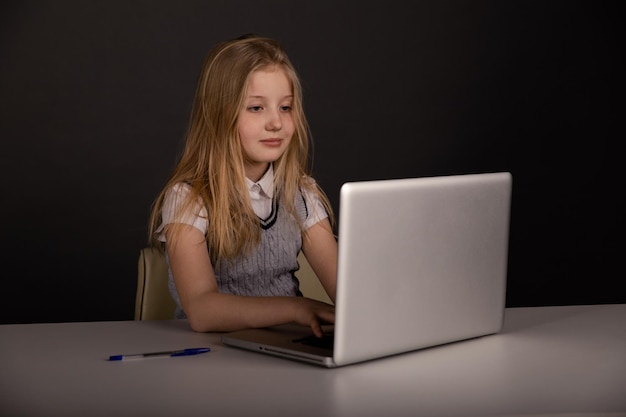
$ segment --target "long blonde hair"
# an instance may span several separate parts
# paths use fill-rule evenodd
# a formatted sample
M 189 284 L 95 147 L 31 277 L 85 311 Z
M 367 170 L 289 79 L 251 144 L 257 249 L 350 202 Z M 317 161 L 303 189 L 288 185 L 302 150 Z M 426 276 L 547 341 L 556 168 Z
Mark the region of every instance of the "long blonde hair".
M 296 213 L 295 203 L 299 190 L 306 189 L 318 195 L 326 209 L 334 226 L 334 219 L 331 206 L 324 192 L 304 179 L 311 174 L 309 160 L 310 130 L 302 106 L 302 88 L 296 71 L 283 48 L 276 40 L 252 35 L 246 35 L 236 39 L 220 43 L 211 50 L 205 60 L 197 87 L 184 148 L 177 164 L 164 187 L 153 203 L 149 223 L 149 243 L 157 248 L 161 246 L 155 232 L 162 223 L 161 211 L 167 193 L 175 184 L 186 183 L 192 188 L 177 215 L 179 219 L 200 198 L 208 211 L 208 229 L 205 237 L 212 261 L 231 258 L 251 249 L 260 242 L 261 230 L 260 221 L 252 208 L 245 180 L 244 155 L 238 134 L 238 115 L 242 107 L 249 76 L 252 72 L 274 66 L 281 68 L 290 80 L 293 92 L 292 114 L 295 125 L 295 131 L 289 146 L 284 153 L 274 164 L 274 179 L 275 195 L 294 218 L 301 222 Z M 170 243 L 175 244 L 176 234 Z

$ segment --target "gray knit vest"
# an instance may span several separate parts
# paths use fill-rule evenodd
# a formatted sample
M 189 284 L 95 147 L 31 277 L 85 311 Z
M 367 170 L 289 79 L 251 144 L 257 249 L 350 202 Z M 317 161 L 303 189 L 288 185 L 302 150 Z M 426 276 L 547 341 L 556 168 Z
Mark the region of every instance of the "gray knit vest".
M 261 243 L 248 254 L 239 256 L 233 259 L 220 261 L 214 269 L 219 291 L 228 294 L 252 296 L 300 296 L 299 283 L 295 273 L 299 268 L 297 257 L 302 245 L 301 231 L 296 221 L 287 211 L 282 204 L 277 203 L 275 199 L 271 212 L 267 219 L 261 219 Z M 175 318 L 186 318 L 175 287 L 172 273 L 170 268 L 169 273 L 169 291 L 176 304 Z M 308 215 L 306 204 L 302 195 L 298 194 L 296 205 L 297 212 L 303 222 Z

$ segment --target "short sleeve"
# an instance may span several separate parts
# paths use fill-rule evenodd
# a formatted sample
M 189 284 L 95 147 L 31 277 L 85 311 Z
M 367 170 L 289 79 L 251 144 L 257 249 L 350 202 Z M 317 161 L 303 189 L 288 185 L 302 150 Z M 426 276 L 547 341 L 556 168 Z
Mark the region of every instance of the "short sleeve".
M 308 229 L 323 219 L 328 217 L 328 214 L 318 194 L 314 193 L 308 188 L 304 186 L 302 193 L 306 203 L 307 209 L 307 216 L 304 223 L 305 230 Z M 308 176 L 306 180 L 313 188 L 317 187 L 314 179 Z
M 164 228 L 169 224 L 175 223 L 191 225 L 201 231 L 204 236 L 208 227 L 208 214 L 206 209 L 199 198 L 195 203 L 190 205 L 183 213 L 182 211 L 186 200 L 191 190 L 190 186 L 184 183 L 180 183 L 173 186 L 166 194 L 161 213 L 162 219 L 162 223 L 156 231 L 157 237 L 160 241 L 165 242 L 166 238 L 164 232 Z

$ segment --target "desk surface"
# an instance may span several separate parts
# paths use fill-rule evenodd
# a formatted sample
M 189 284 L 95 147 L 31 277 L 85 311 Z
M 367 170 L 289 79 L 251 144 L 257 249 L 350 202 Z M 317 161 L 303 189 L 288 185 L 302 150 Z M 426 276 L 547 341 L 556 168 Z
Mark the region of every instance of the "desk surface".
M 626 416 L 626 305 L 584 306 L 516 308 L 506 309 L 504 330 L 499 334 L 335 369 L 327 369 L 222 346 L 219 334 L 192 332 L 185 320 L 0 325 L 0 416 L 117 416 L 331 416 L 515 416 L 543 415 L 574 416 Z M 112 354 L 148 352 L 209 345 L 213 352 L 196 356 L 113 362 L 105 360 Z

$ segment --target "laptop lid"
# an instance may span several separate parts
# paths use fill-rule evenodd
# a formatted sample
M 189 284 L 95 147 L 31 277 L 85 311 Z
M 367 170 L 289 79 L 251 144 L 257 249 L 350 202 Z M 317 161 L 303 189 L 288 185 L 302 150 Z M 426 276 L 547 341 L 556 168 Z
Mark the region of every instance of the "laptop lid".
M 301 343 L 302 334 L 310 330 L 281 327 L 277 329 L 252 329 L 223 335 L 222 341 L 226 344 L 330 367 L 340 366 L 495 333 L 501 329 L 504 316 L 512 178 L 509 172 L 353 182 L 344 183 L 340 192 L 339 232 L 339 250 L 334 348 L 332 353 Z

